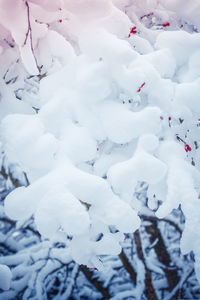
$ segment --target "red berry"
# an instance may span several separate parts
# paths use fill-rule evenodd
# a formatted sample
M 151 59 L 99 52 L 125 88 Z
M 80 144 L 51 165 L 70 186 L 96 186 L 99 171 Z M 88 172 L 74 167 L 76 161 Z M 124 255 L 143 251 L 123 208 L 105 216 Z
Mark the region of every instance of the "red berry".
M 137 91 L 138 92 L 140 92 L 142 88 L 143 88 L 146 83 L 144 82 L 139 88 Z
M 187 152 L 192 150 L 190 146 L 187 144 L 185 146 L 185 151 Z
M 58 22 L 61 23 L 62 23 L 62 19 L 59 19 Z
M 169 115 L 168 120 L 171 121 L 171 117 Z
M 137 33 L 136 28 L 136 26 L 132 27 L 128 36 L 129 38 L 131 35 L 132 34 L 136 34 Z
M 171 25 L 169 24 L 171 23 L 167 22 L 161 25 L 164 27 L 167 27 Z

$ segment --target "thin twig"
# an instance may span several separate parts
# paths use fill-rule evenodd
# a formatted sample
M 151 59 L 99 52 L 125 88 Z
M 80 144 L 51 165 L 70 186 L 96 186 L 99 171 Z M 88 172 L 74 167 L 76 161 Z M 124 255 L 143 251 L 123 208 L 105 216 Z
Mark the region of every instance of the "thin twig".
M 165 222 L 169 224 L 175 228 L 177 232 L 178 231 L 180 234 L 181 235 L 182 235 L 182 231 L 180 227 L 175 223 L 172 220 L 164 218 L 165 219 L 160 219 L 155 216 L 149 216 L 143 215 L 139 215 L 141 219 L 145 220 L 146 221 L 158 221 Z
M 37 61 L 37 59 L 35 55 L 33 44 L 32 30 L 30 18 L 30 8 L 28 3 L 26 0 L 25 4 L 27 8 L 27 12 L 28 24 L 28 29 L 26 33 L 26 37 L 24 43 L 24 45 L 26 45 L 28 38 L 29 35 L 30 37 L 30 43 L 31 49 L 35 62 L 37 68 L 40 74 L 41 71 Z
M 145 281 L 146 287 L 145 294 L 148 300 L 157 300 L 157 296 L 155 290 L 153 286 L 152 279 L 152 273 L 150 269 L 147 266 L 143 252 L 141 239 L 139 230 L 136 230 L 134 234 L 134 235 L 138 257 L 144 265 L 145 269 Z
M 94 278 L 93 275 L 94 275 L 92 271 L 89 270 L 86 266 L 82 265 L 80 265 L 80 269 L 91 284 L 96 287 L 97 290 L 103 295 L 104 299 L 110 299 L 111 297 L 107 288 L 104 288 L 101 282 Z
M 17 180 L 19 179 L 15 179 L 10 172 L 7 174 L 5 169 L 2 165 L 2 168 L 0 170 L 0 174 L 2 175 L 5 180 L 11 179 L 10 180 L 15 188 L 22 186 L 22 184 Z
M 170 267 L 171 265 L 171 259 L 167 249 L 160 231 L 158 228 L 157 224 L 157 220 L 155 219 L 156 220 L 151 220 L 151 225 L 145 226 L 146 230 L 146 231 L 150 236 L 149 238 L 152 245 L 156 239 L 157 240 L 159 241 L 154 245 L 154 250 L 157 256 L 159 262 L 160 262 L 167 267 L 163 269 L 169 285 L 169 291 L 173 290 L 174 286 L 178 283 L 179 279 L 177 268 L 172 270 Z
M 135 285 L 136 285 L 136 281 L 137 275 L 135 271 L 129 261 L 123 250 L 122 251 L 119 255 L 119 257 L 122 262 L 124 267 L 129 274 L 134 284 Z

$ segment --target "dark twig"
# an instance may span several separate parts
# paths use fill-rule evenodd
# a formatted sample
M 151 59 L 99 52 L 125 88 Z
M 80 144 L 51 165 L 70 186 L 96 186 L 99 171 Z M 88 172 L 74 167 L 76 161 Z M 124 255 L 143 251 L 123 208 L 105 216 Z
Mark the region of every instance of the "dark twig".
M 171 293 L 167 295 L 164 299 L 165 300 L 178 299 L 173 297 L 178 294 L 177 293 L 182 286 L 192 274 L 194 272 L 194 268 L 192 268 L 186 275 L 181 278 L 181 279 L 171 292 Z
M 172 220 L 164 218 L 165 219 L 159 219 L 155 216 L 152 216 L 140 215 L 140 218 L 146 221 L 156 221 L 165 222 L 169 224 L 175 228 L 178 233 L 179 231 L 180 235 L 182 235 L 182 231 L 180 227 L 175 223 Z
M 41 239 L 41 236 L 39 232 L 31 227 L 32 226 L 28 225 L 26 226 L 21 229 L 30 231 Z M 17 222 L 9 219 L 5 217 L 0 217 L 0 221 L 3 222 L 10 224 L 12 227 L 15 227 Z
M 155 290 L 152 283 L 152 278 L 151 273 L 152 273 L 147 266 L 143 252 L 141 239 L 140 236 L 139 230 L 136 230 L 134 234 L 135 241 L 136 245 L 137 253 L 139 258 L 142 262 L 144 264 L 145 270 L 145 281 L 146 287 L 145 294 L 148 300 L 157 300 L 157 296 L 155 292 Z
M 10 179 L 10 180 L 15 188 L 22 186 L 22 185 L 19 181 L 19 180 L 14 178 L 13 176 L 10 172 L 7 174 L 5 169 L 2 165 L 2 169 L 1 167 L 0 173 L 4 178 L 6 180 Z
M 171 264 L 171 259 L 169 254 L 167 250 L 163 239 L 159 229 L 157 225 L 157 221 L 155 220 L 151 220 L 151 225 L 145 226 L 146 228 L 147 233 L 150 234 L 150 242 L 153 244 L 156 239 L 158 240 L 156 244 L 154 245 L 154 249 L 159 261 L 160 262 L 167 267 L 163 269 L 163 270 L 168 281 L 169 285 L 169 290 L 172 291 L 179 281 L 179 278 L 178 274 L 177 269 L 173 269 L 173 270 L 170 268 Z
M 111 297 L 109 293 L 108 289 L 103 287 L 102 283 L 95 278 L 93 278 L 93 272 L 89 270 L 86 266 L 82 265 L 80 265 L 80 269 L 91 284 L 96 287 L 97 290 L 103 295 L 104 299 L 110 299 Z
M 135 286 L 136 284 L 136 279 L 137 275 L 130 263 L 128 259 L 123 250 L 122 251 L 119 255 L 119 257 L 122 262 L 124 267 L 129 274 Z
M 29 35 L 30 37 L 30 43 L 31 49 L 35 62 L 37 68 L 40 74 L 41 71 L 37 61 L 37 59 L 35 55 L 33 44 L 32 30 L 30 18 L 30 8 L 28 3 L 26 0 L 25 4 L 27 8 L 27 12 L 28 24 L 28 29 L 26 33 L 26 37 L 24 42 L 24 46 L 26 45 L 28 38 Z

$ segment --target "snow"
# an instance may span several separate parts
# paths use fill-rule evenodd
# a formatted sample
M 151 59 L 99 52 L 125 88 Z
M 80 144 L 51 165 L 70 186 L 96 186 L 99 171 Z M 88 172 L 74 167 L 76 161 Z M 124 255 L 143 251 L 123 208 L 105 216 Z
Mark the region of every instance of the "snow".
M 1 131 L 4 132 L 5 142 L 8 146 L 8 151 L 11 157 L 21 165 L 30 177 L 30 180 L 38 176 L 43 175 L 51 169 L 51 167 L 54 163 L 54 155 L 56 151 L 57 147 L 57 142 L 55 138 L 52 134 L 48 133 L 43 134 L 45 130 L 43 125 L 40 121 L 36 115 L 29 116 L 27 115 L 14 114 L 11 116 L 7 116 L 2 123 Z M 27 149 L 26 153 L 22 152 L 25 147 Z M 7 143 L 10 139 L 11 143 L 9 142 Z
M 7 290 L 9 289 L 11 284 L 12 274 L 9 268 L 5 265 L 0 264 L 0 289 Z
M 186 63 L 188 60 L 191 54 L 196 50 L 197 50 L 200 44 L 200 34 L 192 35 L 184 31 L 175 31 L 171 32 L 162 32 L 158 37 L 155 45 L 157 49 L 160 49 L 167 48 L 171 50 L 173 55 L 176 60 L 176 63 L 178 67 L 179 67 Z
M 100 255 L 116 255 L 120 253 L 123 234 L 136 231 L 140 225 L 139 212 L 142 204 L 135 197 L 137 183 L 144 182 L 148 187 L 147 195 L 149 208 L 155 209 L 158 205 L 158 200 L 162 201 L 155 215 L 162 219 L 181 205 L 186 221 L 181 243 L 183 254 L 193 250 L 197 259 L 195 267 L 199 273 L 198 245 L 200 238 L 199 234 L 194 238 L 195 228 L 199 228 L 199 149 L 198 142 L 199 131 L 200 57 L 200 25 L 198 15 L 199 1 L 148 0 L 133 1 L 108 0 L 40 1 L 36 0 L 24 1 L 0 0 L 1 33 L 0 48 L 1 77 L 0 120 L 2 151 L 9 163 L 18 165 L 28 178 L 29 186 L 16 188 L 5 198 L 5 212 L 10 218 L 22 222 L 33 216 L 37 229 L 44 239 L 55 240 L 65 236 L 70 236 L 69 248 L 72 257 L 77 263 L 103 269 L 103 265 L 99 259 Z M 38 87 L 32 83 L 24 84 L 33 77 L 37 79 Z M 114 226 L 118 233 L 110 233 L 110 226 Z M 135 32 L 130 32 L 134 25 Z
M 154 156 L 147 152 L 155 150 L 156 147 L 158 147 L 158 141 L 155 135 L 147 135 L 141 137 L 138 143 L 138 148 L 132 158 L 126 161 L 116 164 L 109 169 L 108 174 L 108 178 L 112 185 L 115 191 L 121 193 L 127 193 L 133 191 L 134 186 L 136 185 L 138 181 L 145 181 L 151 184 L 155 184 L 162 180 L 165 175 L 167 171 L 167 166 L 160 160 L 159 160 Z
M 39 46 L 40 44 L 40 58 L 43 63 L 46 70 L 51 66 L 51 62 L 52 56 L 57 58 L 62 66 L 70 62 L 75 56 L 74 51 L 72 47 L 68 41 L 58 33 L 57 32 L 53 30 L 49 30 L 44 39 L 41 40 Z M 46 51 L 47 46 L 48 48 L 48 54 Z
M 67 124 L 63 127 L 61 135 L 61 145 L 60 145 L 62 150 L 73 162 L 78 163 L 89 161 L 95 158 L 97 151 L 97 144 L 95 140 L 91 136 L 87 128 L 74 125 L 71 121 L 70 123 L 72 124 Z
M 59 190 L 55 189 L 53 191 L 51 190 L 50 194 L 46 194 L 39 204 L 35 213 L 35 219 L 36 225 L 40 233 L 44 236 L 49 238 L 55 234 L 60 227 L 66 232 L 70 235 L 80 235 L 89 229 L 90 220 L 85 208 L 81 204 L 74 196 L 67 191 L 62 190 L 62 194 Z M 56 200 L 59 199 L 59 202 Z
M 198 113 L 199 113 L 199 109 L 197 105 L 195 105 L 199 102 L 198 97 L 200 90 L 200 80 L 198 79 L 196 80 L 191 81 L 193 82 L 187 82 L 179 84 L 175 90 L 175 100 L 178 105 L 187 107 L 193 114 Z
M 159 131 L 160 121 L 160 110 L 155 107 L 150 107 L 143 110 L 139 112 L 132 112 L 125 107 L 121 104 L 112 102 L 110 100 L 110 103 L 106 101 L 106 105 L 103 105 L 101 114 L 102 124 L 104 129 L 107 134 L 108 138 L 112 141 L 116 143 L 126 143 L 130 142 L 134 138 L 136 138 L 141 135 L 147 133 L 156 133 Z

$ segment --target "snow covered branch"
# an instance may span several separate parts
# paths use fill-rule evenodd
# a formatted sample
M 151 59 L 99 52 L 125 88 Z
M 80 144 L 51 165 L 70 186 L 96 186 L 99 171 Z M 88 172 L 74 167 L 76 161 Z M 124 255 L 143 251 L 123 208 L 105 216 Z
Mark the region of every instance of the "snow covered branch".
M 135 298 L 162 299 L 169 293 L 176 295 L 185 259 L 200 281 L 200 254 L 199 250 L 200 236 L 196 230 L 200 225 L 200 182 L 199 178 L 200 164 L 199 130 L 200 110 L 199 104 L 200 84 L 200 26 L 199 15 L 200 5 L 198 1 L 176 0 L 56 0 L 0 0 L 0 190 L 1 196 L 0 219 L 2 223 L 0 239 L 0 245 L 3 255 L 0 259 L 2 265 L 8 264 L 12 271 L 2 268 L 7 273 L 11 290 L 1 292 L 4 298 L 51 298 L 64 299 L 75 294 L 86 297 L 113 299 L 129 297 L 131 293 Z M 122 272 L 128 287 L 123 282 L 115 294 L 112 289 L 119 277 L 118 272 Z M 79 282 L 84 280 L 88 282 L 81 293 Z M 193 272 L 187 281 L 195 279 Z M 196 259 L 189 258 L 192 250 Z M 14 275 L 10 282 L 9 271 Z M 197 289 L 190 294 L 197 295 Z

